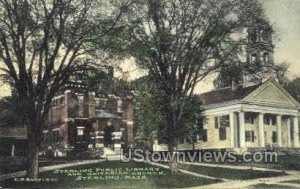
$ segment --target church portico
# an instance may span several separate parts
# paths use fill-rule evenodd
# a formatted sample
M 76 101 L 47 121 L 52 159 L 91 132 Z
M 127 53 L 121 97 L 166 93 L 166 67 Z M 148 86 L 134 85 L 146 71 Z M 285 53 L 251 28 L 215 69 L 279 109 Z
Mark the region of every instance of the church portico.
M 232 123 L 231 129 L 232 129 L 231 133 L 235 134 L 231 142 L 233 148 L 262 147 L 260 148 L 271 147 L 299 147 L 298 122 L 298 117 L 297 113 L 295 114 L 287 115 L 271 113 L 267 113 L 267 111 L 260 112 L 258 111 L 250 111 L 245 107 L 243 110 L 231 113 L 233 115 L 238 115 L 237 118 L 238 120 Z M 234 131 L 236 128 L 238 132 Z M 237 134 L 240 136 L 236 136 Z

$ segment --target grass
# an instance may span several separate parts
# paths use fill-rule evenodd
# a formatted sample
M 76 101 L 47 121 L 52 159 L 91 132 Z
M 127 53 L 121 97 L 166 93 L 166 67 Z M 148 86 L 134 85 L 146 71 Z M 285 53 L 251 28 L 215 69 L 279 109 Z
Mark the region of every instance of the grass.
M 220 182 L 220 180 L 201 178 L 188 175 L 180 173 L 171 174 L 169 170 L 161 168 L 156 167 L 148 164 L 143 163 L 131 162 L 127 163 L 112 161 L 110 162 L 104 162 L 95 164 L 83 165 L 70 168 L 60 169 L 61 172 L 73 170 L 78 170 L 93 170 L 91 174 L 95 174 L 95 170 L 101 168 L 104 170 L 105 168 L 116 169 L 120 170 L 121 172 L 125 170 L 129 176 L 122 175 L 118 175 L 118 177 L 113 177 L 111 172 L 110 175 L 112 177 L 105 177 L 105 175 L 101 175 L 106 179 L 95 180 L 97 179 L 85 180 L 78 180 L 79 176 L 72 176 L 65 173 L 57 173 L 60 171 L 56 170 L 42 173 L 39 178 L 54 178 L 58 179 L 57 182 L 17 182 L 12 179 L 4 181 L 0 184 L 2 187 L 23 188 L 69 188 L 140 188 L 178 188 L 198 186 L 203 185 Z M 141 172 L 147 175 L 143 177 L 138 177 L 139 171 L 134 171 L 134 168 L 140 168 L 145 170 Z M 87 173 L 79 173 L 86 178 Z M 151 168 L 156 171 L 146 171 Z M 104 171 L 103 174 L 109 173 Z M 151 173 L 155 175 L 151 175 Z
M 287 183 L 300 184 L 300 180 L 291 180 L 287 181 L 285 181 L 282 183 Z
M 276 189 L 295 189 L 295 187 L 283 186 L 278 185 L 274 184 L 258 184 L 251 186 L 251 188 L 256 189 L 271 189 L 269 188 Z
M 212 167 L 196 165 L 184 164 L 179 164 L 179 167 L 186 170 L 215 177 L 229 179 L 242 180 L 258 178 L 271 177 L 283 175 L 284 173 L 268 171 L 247 170 L 229 169 L 228 168 Z
M 278 161 L 276 162 L 246 162 L 242 161 L 242 156 L 237 156 L 237 161 L 233 163 L 234 162 L 227 162 L 229 161 L 221 162 L 216 162 L 214 161 L 210 162 L 206 162 L 204 163 L 220 164 L 224 164 L 240 166 L 258 167 L 271 169 L 286 170 L 300 170 L 300 162 L 299 160 L 300 156 L 294 155 L 278 155 Z M 198 158 L 199 157 L 194 158 L 197 160 Z
M 299 156 L 283 155 L 278 155 L 278 162 L 272 162 L 268 163 L 262 162 L 248 162 L 250 163 L 242 162 L 243 161 L 235 163 L 235 165 L 248 166 L 259 167 L 272 169 L 285 170 L 300 170 L 300 165 Z
M 4 156 L 0 157 L 0 174 L 12 173 L 18 171 L 25 170 L 26 168 L 26 158 L 24 157 L 2 157 Z
M 0 160 L 0 174 L 14 173 L 14 172 L 26 170 L 26 158 L 24 157 L 1 157 Z M 39 161 L 39 166 L 41 167 L 60 164 L 73 162 L 80 161 L 80 160 L 71 159 L 61 158 L 40 158 Z

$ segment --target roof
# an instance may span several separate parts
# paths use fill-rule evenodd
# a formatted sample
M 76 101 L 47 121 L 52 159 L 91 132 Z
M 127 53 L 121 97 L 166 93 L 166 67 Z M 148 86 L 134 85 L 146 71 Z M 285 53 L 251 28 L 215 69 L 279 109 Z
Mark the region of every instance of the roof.
M 96 114 L 90 118 L 92 119 L 96 119 L 94 120 L 101 119 L 121 119 L 121 117 L 117 115 L 110 113 L 109 113 L 104 110 L 96 110 Z
M 234 90 L 230 87 L 212 91 L 205 93 L 199 95 L 199 96 L 202 101 L 203 105 L 215 104 L 220 103 L 238 100 L 240 100 L 242 99 L 258 88 L 258 87 L 262 85 L 263 84 L 256 84 L 258 85 L 254 85 L 245 87 L 242 85 L 238 85 L 236 89 Z
M 25 127 L 0 127 L 0 138 L 5 137 L 10 138 L 23 139 L 27 139 L 27 128 Z

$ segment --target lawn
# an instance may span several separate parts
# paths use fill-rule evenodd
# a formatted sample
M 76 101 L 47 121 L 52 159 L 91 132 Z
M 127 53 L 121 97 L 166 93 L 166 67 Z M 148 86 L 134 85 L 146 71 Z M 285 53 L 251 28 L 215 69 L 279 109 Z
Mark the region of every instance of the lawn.
M 237 161 L 233 163 L 225 160 L 225 162 L 214 162 L 216 161 L 208 162 L 204 162 L 206 163 L 221 164 L 225 164 L 243 166 L 249 166 L 273 169 L 284 170 L 300 170 L 300 160 L 299 162 L 300 156 L 294 155 L 278 155 L 278 162 L 247 162 L 247 163 L 242 161 L 242 156 L 237 156 Z M 194 159 L 198 159 L 198 155 L 197 157 Z
M 271 189 L 269 188 L 276 189 L 295 189 L 295 187 L 283 186 L 278 185 L 274 184 L 256 184 L 258 185 L 254 185 L 249 188 L 258 189 Z
M 273 169 L 294 170 L 300 170 L 300 163 L 299 159 L 300 157 L 295 155 L 294 156 L 290 155 L 278 155 L 278 162 L 269 163 L 261 162 L 252 162 L 248 163 L 242 162 L 236 162 L 235 165 L 249 166 L 267 168 Z
M 271 177 L 283 175 L 285 173 L 277 172 L 266 171 L 248 170 L 244 170 L 232 169 L 216 167 L 212 167 L 196 165 L 184 164 L 179 164 L 179 167 L 182 169 L 202 174 L 208 175 L 214 177 L 229 179 L 243 180 L 250 179 L 258 178 Z
M 110 161 L 96 164 L 84 165 L 45 172 L 40 175 L 40 178 L 45 180 L 42 182 L 26 181 L 22 181 L 23 178 L 13 179 L 7 180 L 0 183 L 0 186 L 4 187 L 21 188 L 27 188 L 25 187 L 36 188 L 89 188 L 178 188 L 198 186 L 203 185 L 220 182 L 220 180 L 201 178 L 183 174 L 181 173 L 171 174 L 169 170 L 153 166 L 148 164 L 135 162 L 124 163 L 122 162 Z M 51 181 L 53 179 L 56 181 Z
M 285 181 L 282 183 L 289 183 L 300 184 L 300 179 L 298 180 L 293 180 Z
M 0 157 L 0 174 L 14 173 L 14 172 L 26 170 L 26 158 L 24 157 Z M 42 167 L 47 166 L 60 164 L 73 162 L 80 161 L 80 160 L 71 159 L 63 158 L 40 158 L 39 161 L 39 166 Z

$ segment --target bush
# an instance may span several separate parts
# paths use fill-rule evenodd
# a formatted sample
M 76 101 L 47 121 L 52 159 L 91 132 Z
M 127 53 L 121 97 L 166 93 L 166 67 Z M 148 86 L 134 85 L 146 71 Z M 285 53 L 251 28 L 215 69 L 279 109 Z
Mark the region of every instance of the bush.
M 26 158 L 24 157 L 6 157 L 2 156 L 1 158 L 0 156 L 0 174 L 12 173 L 13 172 L 24 170 L 27 168 L 26 162 Z

